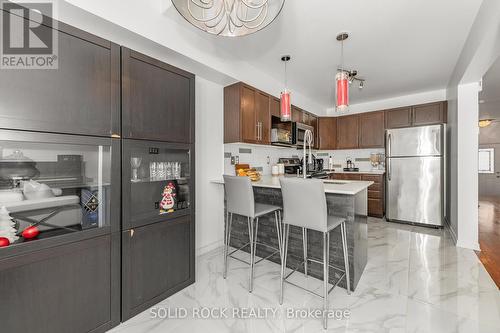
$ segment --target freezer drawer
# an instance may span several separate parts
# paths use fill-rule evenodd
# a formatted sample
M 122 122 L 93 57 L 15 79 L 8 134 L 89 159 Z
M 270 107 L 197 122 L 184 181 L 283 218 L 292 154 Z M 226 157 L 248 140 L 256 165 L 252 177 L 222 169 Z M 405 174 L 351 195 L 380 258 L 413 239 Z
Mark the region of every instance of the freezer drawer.
M 442 146 L 443 140 L 442 136 L 444 132 L 444 125 L 433 125 L 431 126 L 426 126 L 407 128 L 394 129 L 386 130 L 386 155 L 388 158 L 392 157 L 415 156 L 436 156 L 443 155 L 443 148 Z
M 430 156 L 427 157 L 389 158 L 387 167 L 388 171 L 386 179 L 387 185 L 386 216 L 388 220 L 406 221 L 415 223 L 428 224 L 440 226 L 443 225 L 443 190 L 442 167 L 442 158 Z

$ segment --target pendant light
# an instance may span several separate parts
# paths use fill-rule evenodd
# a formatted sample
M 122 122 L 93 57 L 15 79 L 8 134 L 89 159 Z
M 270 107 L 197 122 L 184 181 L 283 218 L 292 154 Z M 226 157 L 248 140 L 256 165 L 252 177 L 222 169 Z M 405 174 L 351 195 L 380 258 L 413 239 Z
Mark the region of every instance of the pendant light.
M 281 121 L 285 122 L 286 121 L 291 121 L 291 102 L 290 93 L 287 88 L 287 73 L 286 69 L 287 63 L 292 58 L 288 55 L 284 55 L 280 60 L 284 62 L 285 72 L 285 87 L 284 91 L 281 92 L 280 97 L 280 117 Z
M 335 78 L 336 84 L 336 110 L 340 112 L 348 110 L 349 102 L 349 82 L 350 76 L 348 71 L 344 70 L 344 42 L 348 37 L 347 33 L 344 32 L 337 35 L 336 39 L 341 42 L 341 65 L 340 70 L 338 70 Z

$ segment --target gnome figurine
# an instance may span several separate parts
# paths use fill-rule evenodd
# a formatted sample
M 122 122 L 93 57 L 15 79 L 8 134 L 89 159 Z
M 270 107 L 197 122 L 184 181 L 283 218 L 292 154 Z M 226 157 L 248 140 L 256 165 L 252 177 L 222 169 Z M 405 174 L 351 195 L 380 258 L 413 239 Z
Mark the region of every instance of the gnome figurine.
M 0 209 L 0 238 L 4 237 L 5 238 L 6 238 L 12 243 L 18 239 L 20 237 L 16 236 L 17 231 L 14 226 L 15 226 L 15 224 L 9 214 L 9 212 L 3 205 Z
M 175 195 L 176 197 L 175 189 L 176 189 L 174 184 L 170 182 L 169 182 L 167 186 L 165 186 L 163 191 L 162 196 L 163 197 L 160 203 L 161 213 L 169 213 L 174 211 L 173 207 L 175 206 Z

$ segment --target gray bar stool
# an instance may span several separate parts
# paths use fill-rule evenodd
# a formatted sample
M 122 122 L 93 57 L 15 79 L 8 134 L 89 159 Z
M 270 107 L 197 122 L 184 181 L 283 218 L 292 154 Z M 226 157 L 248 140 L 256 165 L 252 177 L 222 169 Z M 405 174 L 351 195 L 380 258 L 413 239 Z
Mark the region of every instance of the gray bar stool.
M 227 276 L 228 257 L 238 260 L 250 265 L 249 284 L 249 292 L 253 291 L 254 265 L 278 253 L 279 253 L 281 258 L 282 250 L 281 244 L 282 238 L 281 211 L 281 207 L 267 204 L 255 203 L 254 198 L 254 194 L 250 179 L 247 177 L 241 177 L 224 175 L 224 185 L 226 201 L 226 212 L 224 248 L 224 270 L 223 274 L 224 280 Z M 274 212 L 278 239 L 279 250 L 267 244 L 257 242 L 257 237 L 259 221 L 259 217 Z M 228 254 L 232 226 L 233 214 L 241 215 L 247 217 L 248 228 L 249 232 L 249 242 Z M 255 263 L 255 253 L 257 244 L 273 249 L 276 251 Z M 250 245 L 250 263 L 231 255 L 240 250 Z
M 323 181 L 315 179 L 285 178 L 280 179 L 283 202 L 283 228 L 282 259 L 280 293 L 280 304 L 283 304 L 283 292 L 284 282 L 294 285 L 324 299 L 323 327 L 327 328 L 328 295 L 338 284 L 345 277 L 347 285 L 347 291 L 350 295 L 350 286 L 349 269 L 345 223 L 346 219 L 330 215 L 328 213 Z M 307 265 L 308 261 L 318 263 L 323 265 L 323 296 L 304 288 L 287 280 L 303 263 L 306 276 L 307 274 Z M 290 273 L 285 276 L 289 230 L 290 225 L 301 227 L 303 231 L 304 261 Z M 341 230 L 344 260 L 344 270 L 329 264 L 329 236 L 331 231 L 340 226 Z M 315 230 L 323 233 L 323 262 L 316 259 L 309 258 L 307 252 L 307 229 Z M 329 289 L 329 266 L 343 273 L 338 281 Z

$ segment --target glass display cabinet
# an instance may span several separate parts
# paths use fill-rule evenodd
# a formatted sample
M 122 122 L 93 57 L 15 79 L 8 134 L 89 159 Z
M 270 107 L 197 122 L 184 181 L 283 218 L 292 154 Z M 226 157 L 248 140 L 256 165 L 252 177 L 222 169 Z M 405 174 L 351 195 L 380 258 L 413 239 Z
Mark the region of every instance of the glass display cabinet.
M 122 200 L 123 218 L 123 225 L 124 229 L 141 226 L 189 214 L 191 210 L 192 180 L 190 176 L 193 172 L 190 148 L 189 144 L 177 144 L 152 141 L 132 140 L 123 140 L 122 180 L 123 194 Z
M 110 232 L 112 223 L 111 202 L 119 198 L 119 194 L 113 193 L 111 186 L 112 180 L 111 166 L 113 162 L 112 151 L 119 151 L 119 142 L 113 143 L 113 139 L 4 130 L 0 130 L 0 244 L 1 248 L 16 246 L 57 236 L 86 232 L 92 234 Z

